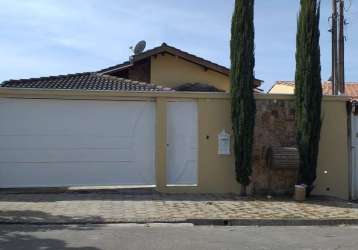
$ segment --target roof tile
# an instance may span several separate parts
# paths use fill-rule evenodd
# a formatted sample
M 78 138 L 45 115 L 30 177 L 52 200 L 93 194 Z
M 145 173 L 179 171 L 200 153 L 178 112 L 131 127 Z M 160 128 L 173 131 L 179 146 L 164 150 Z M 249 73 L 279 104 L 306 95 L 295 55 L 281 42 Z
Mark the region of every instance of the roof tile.
M 346 82 L 345 89 L 345 95 L 353 98 L 354 99 L 358 99 L 358 82 Z M 322 84 L 322 89 L 323 95 L 332 95 L 332 85 L 331 81 L 324 81 Z M 276 81 L 275 85 L 285 85 L 294 87 L 295 86 L 295 82 L 293 81 Z
M 48 89 L 61 89 L 92 90 L 115 91 L 174 91 L 170 88 L 166 88 L 152 84 L 142 82 L 134 81 L 127 79 L 104 75 L 89 72 L 87 73 L 83 73 L 64 75 L 54 76 L 35 78 L 15 80 L 11 80 L 3 82 L 0 87 L 5 88 L 25 88 Z

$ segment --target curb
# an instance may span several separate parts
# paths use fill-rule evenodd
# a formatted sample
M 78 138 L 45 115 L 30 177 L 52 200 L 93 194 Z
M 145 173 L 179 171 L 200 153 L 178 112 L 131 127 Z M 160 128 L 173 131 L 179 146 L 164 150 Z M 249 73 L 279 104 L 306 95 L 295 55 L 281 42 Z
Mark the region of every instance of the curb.
M 0 188 L 0 194 L 3 195 L 45 195 L 68 194 L 116 194 L 133 195 L 131 194 L 140 195 L 145 195 L 158 194 L 155 188 L 149 187 L 128 188 L 106 187 L 93 187 L 89 188 Z
M 297 219 L 238 219 L 231 219 L 227 220 L 223 219 L 218 220 L 214 219 L 196 219 L 192 220 L 187 220 L 187 222 L 191 223 L 198 226 L 204 225 L 227 226 L 326 226 L 349 225 L 358 225 L 358 219 L 335 219 L 319 220 Z
M 100 225 L 123 224 L 192 224 L 195 226 L 327 226 L 350 225 L 358 225 L 358 219 L 330 219 L 318 220 L 296 219 L 288 220 L 290 219 L 187 219 L 185 220 L 180 220 L 172 221 L 168 220 L 136 221 L 125 221 L 121 220 L 105 221 L 70 221 L 48 222 L 40 221 L 42 222 L 30 221 L 0 221 L 0 225 L 43 225 L 41 226 L 50 225 Z

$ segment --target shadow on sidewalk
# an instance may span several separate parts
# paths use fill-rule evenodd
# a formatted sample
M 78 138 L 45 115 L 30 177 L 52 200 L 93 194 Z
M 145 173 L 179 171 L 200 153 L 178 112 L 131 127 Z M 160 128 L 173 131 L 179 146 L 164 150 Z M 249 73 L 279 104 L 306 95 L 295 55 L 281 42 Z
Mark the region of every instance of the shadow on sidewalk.
M 58 239 L 40 237 L 35 234 L 40 233 L 61 230 L 81 231 L 98 229 L 101 225 L 55 225 L 51 226 L 39 225 L 9 225 L 0 225 L 0 250 L 11 249 L 15 250 L 17 249 L 36 250 L 40 249 L 53 250 L 57 250 L 61 249 L 68 250 L 101 250 L 98 248 L 89 246 L 81 247 L 70 247 L 66 241 Z M 15 217 L 19 220 L 29 220 L 40 223 L 47 220 L 58 221 L 68 221 L 74 218 L 63 216 L 56 216 L 42 212 L 36 211 L 22 211 L 2 212 L 1 210 L 0 215 L 1 219 L 3 222 L 5 217 L 9 219 Z M 97 217 L 95 218 L 86 218 L 89 220 L 101 220 Z
M 105 220 L 100 216 L 77 216 L 55 215 L 41 211 L 33 210 L 10 210 L 6 211 L 0 211 L 0 221 L 7 223 L 25 223 L 38 224 L 38 225 L 51 223 L 56 224 L 62 224 L 77 223 L 85 221 L 87 223 L 103 223 Z M 82 228 L 81 225 L 77 225 L 78 230 Z M 83 228 L 88 228 L 86 227 L 83 226 Z

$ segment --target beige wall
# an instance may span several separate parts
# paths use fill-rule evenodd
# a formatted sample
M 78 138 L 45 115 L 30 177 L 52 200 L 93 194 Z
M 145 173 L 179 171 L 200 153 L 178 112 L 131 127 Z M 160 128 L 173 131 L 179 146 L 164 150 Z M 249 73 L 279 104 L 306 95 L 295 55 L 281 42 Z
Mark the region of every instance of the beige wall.
M 277 84 L 275 85 L 270 89 L 268 93 L 271 94 L 294 94 L 295 87 L 293 86 L 281 84 Z
M 233 156 L 221 156 L 217 155 L 217 135 L 224 129 L 231 132 L 230 111 L 229 98 L 220 99 L 204 98 L 193 98 L 198 103 L 198 139 L 199 143 L 198 164 L 198 185 L 195 187 L 167 187 L 165 178 L 166 174 L 165 170 L 166 160 L 165 147 L 162 146 L 166 144 L 166 105 L 168 100 L 172 100 L 174 98 L 162 97 L 157 98 L 157 123 L 158 127 L 157 134 L 157 141 L 161 145 L 157 145 L 157 156 L 161 157 L 157 159 L 157 178 L 158 190 L 165 192 L 178 192 L 201 193 L 225 193 L 238 192 L 240 188 L 234 177 L 235 175 L 233 165 L 234 160 Z
M 162 55 L 158 55 L 155 57 L 153 56 L 151 60 L 151 82 L 156 84 L 161 85 L 168 87 L 174 87 L 186 83 L 206 83 L 214 86 L 222 90 L 229 91 L 230 87 L 230 82 L 229 77 L 225 75 L 209 69 L 205 70 L 204 67 L 185 60 L 169 54 Z
M 313 194 L 325 195 L 329 195 L 347 199 L 349 198 L 349 169 L 348 146 L 348 136 L 346 102 L 327 98 L 324 98 L 323 109 L 323 121 L 321 133 L 320 149 L 318 163 L 316 187 Z
M 208 98 L 194 98 L 198 101 L 199 123 L 199 180 L 198 187 L 191 187 L 187 188 L 181 187 L 159 187 L 159 191 L 172 192 L 201 192 L 205 193 L 210 192 L 216 193 L 235 192 L 240 192 L 240 187 L 235 180 L 234 165 L 234 156 L 221 156 L 217 155 L 217 135 L 224 129 L 231 132 L 230 109 L 230 100 L 228 96 L 221 98 L 212 99 L 209 94 Z M 323 122 L 321 136 L 320 149 L 318 163 L 316 187 L 314 191 L 315 195 L 325 195 L 337 197 L 344 199 L 349 199 L 349 174 L 348 151 L 347 125 L 346 98 L 336 97 L 324 97 L 323 106 Z M 293 96 L 275 95 L 259 95 L 255 98 L 262 99 L 269 99 L 292 100 Z M 163 133 L 160 137 L 161 141 L 165 135 Z M 166 183 L 163 179 L 159 183 Z M 160 168 L 165 170 L 165 165 Z M 209 139 L 205 138 L 209 135 Z
M 156 168 L 157 190 L 167 192 L 186 192 L 217 193 L 239 192 L 240 188 L 235 179 L 234 166 L 234 156 L 217 156 L 217 135 L 224 129 L 231 132 L 230 109 L 230 98 L 228 94 L 222 93 L 154 93 L 144 92 L 140 93 L 101 91 L 76 91 L 56 90 L 48 91 L 42 90 L 0 89 L 0 97 L 29 98 L 47 98 L 101 100 L 111 100 L 115 101 L 126 100 L 155 100 L 157 105 L 156 120 Z M 194 100 L 198 102 L 199 132 L 199 150 L 198 161 L 199 181 L 197 187 L 166 187 L 166 158 L 166 106 L 167 100 L 178 99 Z M 349 174 L 348 153 L 346 97 L 332 97 L 326 96 L 323 102 L 323 124 L 321 136 L 318 170 L 318 176 L 314 193 L 321 195 L 330 195 L 345 199 L 349 199 Z M 293 100 L 293 95 L 257 95 L 256 99 L 287 100 Z

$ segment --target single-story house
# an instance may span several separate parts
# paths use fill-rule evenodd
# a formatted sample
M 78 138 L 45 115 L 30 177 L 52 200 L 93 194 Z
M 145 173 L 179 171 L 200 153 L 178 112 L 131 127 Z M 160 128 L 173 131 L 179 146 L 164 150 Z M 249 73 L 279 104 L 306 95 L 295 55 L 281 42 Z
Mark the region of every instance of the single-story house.
M 240 185 L 236 182 L 234 166 L 235 157 L 232 153 L 230 98 L 229 72 L 220 66 L 164 44 L 153 52 L 145 52 L 137 55 L 128 63 L 96 72 L 7 81 L 0 86 L 0 188 L 91 186 L 122 185 L 151 186 L 162 192 L 191 193 L 240 193 Z M 347 124 L 347 97 L 324 97 L 323 108 L 325 113 L 320 150 L 316 194 L 330 195 L 346 199 L 351 197 L 350 192 L 348 149 Z M 265 149 L 270 146 L 292 146 L 295 142 L 294 131 L 294 101 L 292 96 L 256 94 L 257 108 L 253 162 L 254 166 L 252 190 L 266 190 L 268 182 Z M 275 175 L 278 188 L 290 186 L 294 183 L 294 172 L 280 171 Z M 211 87 L 225 92 L 187 92 L 188 87 L 195 90 Z M 338 144 L 337 149 L 333 154 L 332 141 Z
M 155 171 L 157 143 L 156 133 L 158 116 L 162 116 L 164 111 L 158 110 L 155 95 L 186 91 L 223 92 L 230 90 L 229 69 L 225 67 L 170 46 L 165 43 L 158 47 L 132 56 L 131 60 L 96 72 L 92 72 L 5 81 L 0 85 L 0 114 L 2 118 L 0 129 L 0 187 L 46 187 L 112 185 L 156 185 L 156 175 Z M 168 105 L 167 124 L 168 134 L 172 135 L 167 149 L 173 172 L 167 172 L 171 184 L 196 185 L 198 177 L 196 172 L 197 130 L 197 107 L 188 94 L 189 102 L 174 101 Z M 261 81 L 257 80 L 255 87 L 259 87 Z

